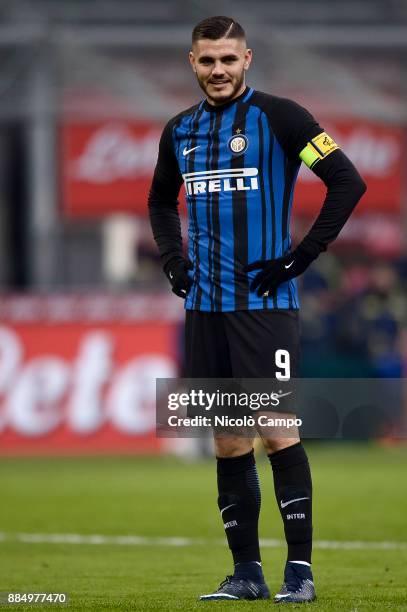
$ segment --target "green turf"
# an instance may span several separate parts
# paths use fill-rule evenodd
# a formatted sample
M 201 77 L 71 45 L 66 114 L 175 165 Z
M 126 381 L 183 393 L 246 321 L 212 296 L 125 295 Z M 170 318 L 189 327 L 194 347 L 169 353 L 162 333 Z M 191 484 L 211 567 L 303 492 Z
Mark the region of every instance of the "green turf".
M 233 609 L 266 610 L 271 602 L 197 603 L 196 596 L 213 588 L 231 569 L 229 553 L 219 541 L 223 533 L 217 510 L 213 461 L 188 463 L 172 458 L 102 458 L 69 459 L 0 459 L 0 532 L 10 533 L 10 539 L 0 543 L 0 591 L 66 591 L 72 600 L 68 606 L 36 606 L 35 609 L 104 610 L 199 610 L 210 607 L 220 612 Z M 376 541 L 407 542 L 407 489 L 406 482 L 407 448 L 382 448 L 377 446 L 313 445 L 308 446 L 313 469 L 315 500 L 315 538 L 319 540 Z M 314 554 L 314 572 L 319 600 L 311 606 L 314 611 L 407 610 L 407 550 L 316 550 Z M 183 536 L 200 539 L 201 543 L 189 547 L 50 544 L 26 544 L 13 540 L 13 534 L 22 533 L 69 533 L 115 535 L 130 534 L 153 537 Z M 281 523 L 273 497 L 271 471 L 267 462 L 258 460 L 263 493 L 260 531 L 263 538 L 283 538 Z M 281 584 L 285 552 L 283 548 L 264 548 L 263 553 L 264 568 L 270 588 L 274 592 Z M 34 606 L 14 606 L 3 609 L 28 610 Z

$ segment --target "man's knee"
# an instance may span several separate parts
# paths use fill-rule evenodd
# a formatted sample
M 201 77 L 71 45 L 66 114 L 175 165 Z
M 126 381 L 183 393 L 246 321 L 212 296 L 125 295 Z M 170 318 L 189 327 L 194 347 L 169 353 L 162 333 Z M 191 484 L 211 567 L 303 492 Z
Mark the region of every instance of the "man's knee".
M 291 446 L 299 442 L 301 440 L 298 438 L 279 438 L 263 437 L 262 441 L 267 454 L 268 455 L 272 454 L 278 451 Z
M 250 452 L 253 446 L 253 440 L 248 438 L 238 437 L 226 436 L 224 437 L 215 437 L 214 441 L 215 443 L 215 448 L 216 456 L 222 458 L 236 457 Z

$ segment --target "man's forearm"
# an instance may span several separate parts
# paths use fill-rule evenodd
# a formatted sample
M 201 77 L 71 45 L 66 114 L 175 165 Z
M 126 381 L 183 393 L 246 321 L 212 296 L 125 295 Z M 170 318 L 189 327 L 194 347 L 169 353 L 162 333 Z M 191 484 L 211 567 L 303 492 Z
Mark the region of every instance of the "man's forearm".
M 148 202 L 150 222 L 152 227 L 153 235 L 158 248 L 164 266 L 169 261 L 175 257 L 183 256 L 181 226 L 177 201 L 165 201 L 162 197 L 157 195 L 152 188 L 150 192 Z
M 350 161 L 339 149 L 333 153 L 319 164 L 315 166 L 314 173 L 322 179 L 327 187 L 327 193 L 321 210 L 312 227 L 299 246 L 301 251 L 312 259 L 316 258 L 321 252 L 326 250 L 328 244 L 335 240 L 362 196 L 366 190 L 366 186 L 356 169 Z

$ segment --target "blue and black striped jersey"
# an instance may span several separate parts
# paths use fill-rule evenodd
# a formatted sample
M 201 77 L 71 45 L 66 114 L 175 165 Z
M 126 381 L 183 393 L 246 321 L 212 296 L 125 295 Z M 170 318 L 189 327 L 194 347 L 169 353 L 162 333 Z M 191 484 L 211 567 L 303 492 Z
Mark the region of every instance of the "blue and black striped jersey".
M 170 202 L 176 201 L 182 182 L 185 186 L 188 216 L 188 254 L 193 264 L 193 283 L 185 302 L 185 308 L 212 312 L 260 309 L 295 309 L 299 306 L 297 288 L 295 279 L 280 285 L 274 295 L 259 297 L 248 288 L 256 272 L 245 273 L 244 268 L 248 263 L 261 259 L 274 259 L 285 255 L 291 247 L 290 220 L 295 184 L 301 162 L 300 154 L 323 130 L 309 112 L 293 101 L 259 92 L 247 87 L 241 96 L 220 107 L 212 106 L 205 100 L 171 119 L 163 131 L 154 179 L 155 190 Z M 314 145 L 314 162 L 324 157 L 324 150 Z

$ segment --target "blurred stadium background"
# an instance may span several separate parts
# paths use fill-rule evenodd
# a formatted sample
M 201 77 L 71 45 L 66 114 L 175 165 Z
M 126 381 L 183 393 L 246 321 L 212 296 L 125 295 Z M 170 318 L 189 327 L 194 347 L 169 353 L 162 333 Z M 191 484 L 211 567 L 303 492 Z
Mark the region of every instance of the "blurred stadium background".
M 157 140 L 166 120 L 201 97 L 186 60 L 192 25 L 209 14 L 230 13 L 243 23 L 256 56 L 248 80 L 256 88 L 294 98 L 310 109 L 354 161 L 368 184 L 368 193 L 332 249 L 302 278 L 303 376 L 402 377 L 407 367 L 406 150 L 407 95 L 405 73 L 407 54 L 407 3 L 378 0 L 350 2 L 293 1 L 211 2 L 144 1 L 0 0 L 0 316 L 2 323 L 0 338 L 0 448 L 2 453 L 64 452 L 155 452 L 163 445 L 154 439 L 154 377 L 176 375 L 182 359 L 182 303 L 170 294 L 160 266 L 147 217 L 146 197 L 157 153 Z M 303 235 L 323 200 L 323 187 L 309 170 L 303 167 L 296 193 L 294 239 Z
M 303 376 L 405 378 L 407 366 L 407 193 L 406 174 L 407 154 L 407 2 L 392 0 L 275 0 L 183 2 L 176 0 L 0 0 L 0 456 L 0 542 L 1 572 L 0 590 L 59 587 L 79 595 L 77 609 L 185 609 L 177 604 L 220 578 L 218 563 L 208 568 L 206 550 L 178 541 L 180 536 L 222 539 L 221 525 L 214 510 L 215 490 L 212 462 L 198 461 L 201 445 L 183 440 L 169 441 L 155 438 L 155 377 L 175 377 L 181 369 L 183 312 L 181 301 L 170 293 L 161 269 L 147 218 L 146 197 L 156 157 L 159 134 L 167 119 L 202 97 L 186 61 L 193 24 L 212 14 L 232 15 L 244 25 L 255 57 L 248 79 L 251 86 L 295 99 L 311 110 L 353 160 L 369 185 L 367 195 L 333 247 L 301 279 L 302 310 Z M 329 543 L 315 548 L 320 580 L 333 599 L 322 603 L 322 609 L 354 609 L 353 589 L 361 595 L 367 588 L 370 604 L 357 609 L 405 610 L 401 591 L 407 551 L 405 527 L 406 492 L 404 485 L 407 451 L 382 440 L 374 445 L 339 446 L 313 442 L 310 447 L 316 485 L 316 537 Z M 323 189 L 308 169 L 301 170 L 293 221 L 294 240 L 303 235 L 322 203 Z M 112 541 L 107 555 L 96 556 L 91 544 L 110 544 L 105 540 L 81 541 L 65 534 L 135 534 L 132 552 Z M 263 537 L 281 538 L 265 551 L 266 563 L 284 563 L 280 524 L 275 507 L 272 524 L 263 514 Z M 159 598 L 154 573 L 161 567 L 160 589 L 170 589 L 176 599 Z M 136 588 L 151 595 L 150 604 L 132 602 Z M 213 554 L 222 567 L 227 567 L 227 551 L 221 545 Z M 190 499 L 195 499 L 204 514 L 190 517 Z M 265 487 L 266 505 L 272 508 L 272 487 Z M 193 454 L 197 460 L 186 472 L 184 461 Z M 103 455 L 135 454 L 137 458 L 99 457 Z M 171 453 L 183 458 L 140 457 Z M 400 409 L 400 422 L 407 424 L 406 410 Z M 68 550 L 69 542 L 83 543 L 83 547 Z M 265 464 L 260 466 L 264 478 L 270 477 Z M 56 455 L 80 457 L 54 459 Z

